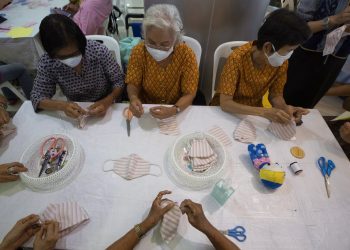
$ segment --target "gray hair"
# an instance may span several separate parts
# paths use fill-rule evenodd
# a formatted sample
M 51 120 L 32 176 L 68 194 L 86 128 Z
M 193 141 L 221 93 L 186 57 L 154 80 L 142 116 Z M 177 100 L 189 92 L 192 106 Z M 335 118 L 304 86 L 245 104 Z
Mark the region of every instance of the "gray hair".
M 169 29 L 175 33 L 176 38 L 175 43 L 182 41 L 182 35 L 183 25 L 178 9 L 174 5 L 166 4 L 156 4 L 148 8 L 145 14 L 142 27 L 145 35 L 147 27 L 153 26 L 157 27 L 161 29 Z

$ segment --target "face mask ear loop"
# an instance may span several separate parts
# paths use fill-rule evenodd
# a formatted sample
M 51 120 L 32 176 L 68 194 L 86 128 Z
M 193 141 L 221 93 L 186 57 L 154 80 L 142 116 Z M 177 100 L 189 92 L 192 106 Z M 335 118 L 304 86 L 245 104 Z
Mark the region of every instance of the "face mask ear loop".
M 116 160 L 109 159 L 103 162 L 102 170 L 105 172 L 113 171 L 113 167 L 112 169 L 107 169 L 106 171 L 105 166 L 107 162 L 115 161 Z
M 152 175 L 158 177 L 162 175 L 163 174 L 162 167 L 160 165 L 154 164 L 151 163 L 150 166 L 156 166 L 160 171 L 160 173 L 159 174 L 155 174 L 151 173 L 148 175 Z

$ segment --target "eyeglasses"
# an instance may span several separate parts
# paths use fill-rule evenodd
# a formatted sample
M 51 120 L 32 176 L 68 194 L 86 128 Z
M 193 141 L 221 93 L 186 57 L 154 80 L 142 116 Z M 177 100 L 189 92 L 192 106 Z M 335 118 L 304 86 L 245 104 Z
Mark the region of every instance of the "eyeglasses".
M 151 48 L 164 51 L 168 51 L 172 46 L 159 46 L 152 44 L 148 43 L 150 42 L 145 42 L 145 45 Z

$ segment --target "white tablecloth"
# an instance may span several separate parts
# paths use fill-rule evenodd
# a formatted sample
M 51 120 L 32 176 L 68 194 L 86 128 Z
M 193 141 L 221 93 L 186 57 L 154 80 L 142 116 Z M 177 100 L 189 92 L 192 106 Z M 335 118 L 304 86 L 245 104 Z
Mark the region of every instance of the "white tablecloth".
M 104 118 L 90 121 L 85 129 L 80 130 L 67 118 L 62 119 L 56 114 L 43 112 L 35 115 L 30 102 L 26 102 L 15 116 L 14 123 L 18 128 L 16 136 L 3 141 L 0 150 L 2 163 L 19 160 L 22 153 L 34 140 L 52 133 L 66 132 L 77 138 L 83 147 L 85 154 L 85 163 L 82 171 L 75 180 L 64 189 L 51 193 L 35 193 L 25 188 L 21 183 L 0 184 L 0 240 L 17 220 L 31 213 L 40 213 L 48 204 L 71 200 L 76 201 L 86 209 L 91 219 L 87 225 L 81 227 L 58 242 L 58 247 L 72 249 L 103 249 L 120 237 L 145 217 L 153 199 L 160 190 L 168 189 L 174 192 L 168 197 L 179 202 L 186 198 L 202 203 L 207 217 L 217 227 L 223 229 L 241 225 L 247 229 L 247 240 L 243 243 L 236 243 L 244 249 L 350 249 L 350 240 L 348 228 L 350 220 L 350 164 L 318 111 L 313 109 L 304 119 L 304 124 L 297 128 L 297 140 L 288 142 L 279 140 L 262 129 L 268 124 L 260 118 L 251 118 L 258 128 L 258 141 L 265 143 L 272 160 L 277 161 L 286 166 L 294 160 L 289 151 L 291 146 L 298 145 L 306 151 L 306 157 L 298 161 L 304 171 L 297 177 L 286 167 L 286 180 L 282 187 L 274 191 L 267 190 L 260 182 L 247 154 L 247 145 L 236 142 L 227 150 L 232 159 L 230 177 L 236 191 L 223 207 L 218 206 L 209 195 L 211 190 L 195 191 L 181 188 L 172 182 L 165 170 L 161 177 L 147 176 L 127 181 L 111 172 L 106 173 L 102 171 L 103 162 L 108 159 L 116 159 L 135 152 L 147 160 L 160 165 L 165 169 L 164 156 L 168 148 L 177 137 L 162 135 L 151 118 L 133 119 L 131 127 L 131 137 L 127 137 L 125 121 L 121 113 L 126 104 L 118 104 L 111 108 Z M 177 117 L 182 135 L 196 131 L 204 131 L 215 125 L 219 125 L 231 136 L 239 119 L 221 111 L 218 107 L 190 107 Z M 181 221 L 179 230 L 180 234 L 169 246 L 174 249 L 212 249 L 206 237 L 191 227 L 184 216 Z M 315 162 L 321 155 L 334 161 L 337 167 L 331 175 L 331 198 L 327 198 L 323 178 Z M 148 233 L 136 249 L 160 249 L 158 229 Z
M 12 4 L 8 5 L 4 10 L 0 10 L 0 14 L 5 14 L 5 16 L 8 20 L 0 24 L 0 27 L 14 27 L 25 26 L 34 23 L 36 23 L 30 27 L 33 27 L 33 31 L 31 35 L 27 37 L 12 39 L 2 30 L 0 30 L 0 60 L 9 63 L 15 63 L 15 62 L 24 64 L 30 70 L 36 69 L 36 65 L 39 58 L 43 53 L 43 51 L 38 36 L 40 23 L 42 19 L 50 13 L 50 8 L 63 6 L 69 2 L 68 0 L 35 0 L 39 2 L 45 3 L 49 6 L 40 6 L 33 8 L 29 8 L 29 5 L 21 5 L 18 0 L 14 0 Z M 31 2 L 31 0 L 27 0 L 23 2 Z

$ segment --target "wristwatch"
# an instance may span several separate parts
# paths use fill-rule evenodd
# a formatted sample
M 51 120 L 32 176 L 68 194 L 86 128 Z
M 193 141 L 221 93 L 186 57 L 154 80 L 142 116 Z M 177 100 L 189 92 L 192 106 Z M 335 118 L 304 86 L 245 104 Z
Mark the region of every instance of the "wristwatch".
M 176 105 L 172 106 L 176 108 L 176 114 L 180 113 L 181 111 L 181 109 Z
M 330 29 L 329 28 L 329 26 L 330 18 L 328 17 L 324 17 L 326 18 L 322 19 L 323 24 L 323 28 L 326 30 Z
M 141 229 L 140 224 L 138 224 L 134 226 L 134 229 L 136 234 L 139 240 L 140 239 L 144 236 L 144 234 Z

